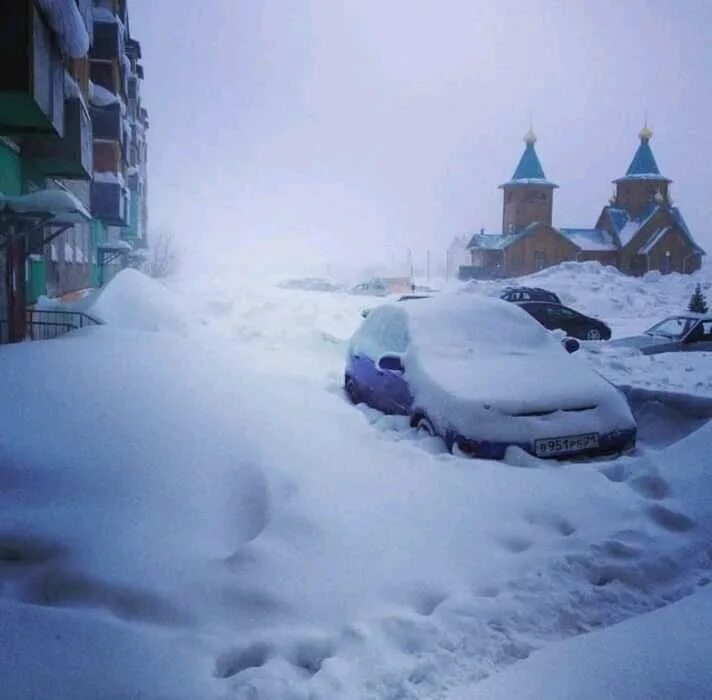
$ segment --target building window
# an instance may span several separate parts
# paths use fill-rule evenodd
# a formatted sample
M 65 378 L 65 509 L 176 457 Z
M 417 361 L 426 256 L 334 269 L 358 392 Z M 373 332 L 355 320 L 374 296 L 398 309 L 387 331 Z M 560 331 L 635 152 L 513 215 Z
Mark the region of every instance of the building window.
M 538 271 L 543 269 L 547 266 L 546 261 L 546 255 L 545 251 L 539 250 L 534 251 L 534 262 L 535 270 Z

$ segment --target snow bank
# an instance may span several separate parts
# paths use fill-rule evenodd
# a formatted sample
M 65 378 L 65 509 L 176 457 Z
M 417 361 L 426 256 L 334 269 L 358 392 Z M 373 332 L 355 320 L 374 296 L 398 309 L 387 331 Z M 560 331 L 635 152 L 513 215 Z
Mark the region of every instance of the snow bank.
M 558 294 L 564 304 L 571 306 L 586 314 L 599 318 L 611 326 L 614 338 L 639 333 L 666 316 L 685 310 L 697 283 L 707 290 L 712 290 L 712 265 L 708 264 L 692 275 L 649 273 L 641 277 L 632 277 L 625 275 L 613 267 L 590 261 L 581 263 L 566 262 L 524 277 L 505 280 L 465 283 L 465 289 L 490 294 L 497 294 L 505 287 L 514 284 L 543 287 Z
M 570 700 L 628 700 L 632 699 L 661 700 L 680 698 L 687 700 L 704 700 L 710 697 L 712 686 L 712 637 L 709 633 L 712 622 L 712 588 L 706 588 L 693 596 L 662 609 L 619 624 L 604 630 L 581 636 L 563 643 L 556 644 L 467 691 L 454 694 L 450 700 L 513 700 Z
M 694 591 L 710 569 L 709 542 L 712 537 L 712 487 L 708 453 L 712 427 L 708 424 L 663 450 L 643 449 L 623 460 L 574 465 L 534 463 L 536 469 L 457 459 L 420 442 L 402 419 L 360 411 L 347 404 L 331 373 L 343 371 L 343 342 L 360 321 L 361 302 L 353 297 L 206 281 L 202 293 L 188 297 L 127 269 L 107 286 L 94 308 L 108 323 L 55 340 L 2 347 L 0 410 L 0 599 L 0 677 L 12 698 L 64 697 L 249 698 L 253 700 L 426 700 L 474 683 L 552 643 L 649 611 Z
M 134 269 L 128 268 L 119 272 L 102 291 L 91 307 L 90 312 L 108 324 L 119 328 L 143 331 L 168 331 L 176 333 L 187 333 L 188 313 L 178 294 L 170 291 L 160 283 Z
M 4 515 L 0 536 L 2 595 L 6 638 L 17 639 L 18 649 L 46 648 L 48 634 L 60 634 L 62 646 L 50 644 L 42 672 L 23 682 L 29 659 L 0 656 L 0 670 L 17 698 L 90 695 L 103 679 L 117 679 L 116 692 L 139 690 L 146 697 L 237 697 L 323 700 L 436 696 L 446 686 L 480 677 L 545 643 L 651 608 L 687 590 L 685 558 L 710 531 L 701 524 L 712 520 L 700 495 L 710 475 L 691 459 L 709 438 L 709 430 L 690 449 L 661 459 L 675 464 L 669 475 L 655 462 L 626 461 L 624 473 L 605 463 L 565 469 L 551 466 L 525 470 L 482 461 L 476 463 L 422 450 L 415 441 L 386 441 L 341 397 L 308 380 L 254 373 L 239 346 L 163 333 L 121 333 L 109 324 L 58 340 L 5 348 L 0 373 L 0 494 Z M 665 486 L 677 495 L 661 502 Z M 28 376 L 43 392 L 28 391 Z

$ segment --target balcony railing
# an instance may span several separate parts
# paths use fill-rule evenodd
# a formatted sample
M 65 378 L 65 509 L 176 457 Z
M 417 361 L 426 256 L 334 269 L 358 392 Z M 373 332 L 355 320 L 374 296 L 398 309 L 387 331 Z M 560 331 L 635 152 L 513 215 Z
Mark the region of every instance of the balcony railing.
M 120 103 L 118 102 L 103 107 L 95 106 L 91 106 L 91 116 L 93 124 L 93 134 L 95 139 L 121 141 L 123 136 L 123 128 Z
M 61 136 L 64 128 L 64 69 L 62 59 L 49 28 L 35 6 L 34 0 L 3 0 L 0 4 L 0 110 L 0 133 L 11 134 L 52 133 Z
M 64 136 L 50 135 L 31 135 L 24 139 L 23 146 L 23 153 L 34 162 L 38 170 L 47 176 L 86 180 L 90 178 L 93 170 L 93 142 L 92 121 L 82 100 L 77 96 L 66 99 L 64 111 Z
M 93 181 L 91 188 L 91 212 L 93 217 L 102 221 L 106 224 L 124 227 L 128 225 L 128 217 L 127 194 L 123 186 L 118 182 Z

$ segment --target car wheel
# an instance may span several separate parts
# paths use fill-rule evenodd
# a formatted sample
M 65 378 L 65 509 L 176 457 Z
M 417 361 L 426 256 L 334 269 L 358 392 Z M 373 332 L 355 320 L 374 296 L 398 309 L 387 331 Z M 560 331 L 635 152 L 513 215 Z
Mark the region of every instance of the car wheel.
M 347 376 L 345 380 L 344 388 L 347 395 L 350 401 L 355 405 L 361 403 L 362 399 L 358 388 L 355 382 L 352 378 Z
M 588 330 L 586 337 L 587 340 L 601 340 L 602 336 L 600 330 L 596 328 L 593 328 Z
M 436 432 L 432 424 L 428 418 L 424 416 L 420 416 L 415 422 L 415 428 L 418 434 L 422 436 L 429 436 L 433 437 L 436 436 Z

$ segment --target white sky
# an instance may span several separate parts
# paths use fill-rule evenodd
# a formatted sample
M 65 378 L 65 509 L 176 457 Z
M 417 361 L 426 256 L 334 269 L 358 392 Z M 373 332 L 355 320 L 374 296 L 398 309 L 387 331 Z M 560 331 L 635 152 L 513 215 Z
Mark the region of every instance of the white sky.
M 592 226 L 612 191 L 611 179 L 623 174 L 633 155 L 646 111 L 655 136 L 651 144 L 662 172 L 676 181 L 671 191 L 698 240 L 712 252 L 712 118 L 712 43 L 712 3 L 708 1 L 618 0 L 444 0 L 415 2 L 392 0 L 129 0 L 132 33 L 142 42 L 146 72 L 143 96 L 150 113 L 150 199 L 152 224 L 170 227 L 185 244 L 212 255 L 231 255 L 267 263 L 325 261 L 349 264 L 405 259 L 409 245 L 419 260 L 428 248 L 441 257 L 453 236 L 482 227 L 499 232 L 502 200 L 497 185 L 510 177 L 523 149 L 522 138 L 532 111 L 539 155 L 547 175 L 562 187 L 555 194 L 554 224 Z

